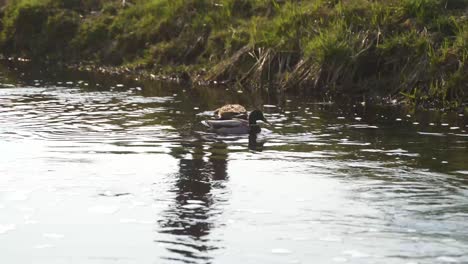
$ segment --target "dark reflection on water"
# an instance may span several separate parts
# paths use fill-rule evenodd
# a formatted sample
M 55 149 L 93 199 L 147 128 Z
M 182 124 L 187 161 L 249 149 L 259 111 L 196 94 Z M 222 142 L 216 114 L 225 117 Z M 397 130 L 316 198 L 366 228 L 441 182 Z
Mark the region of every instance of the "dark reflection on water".
M 430 111 L 413 111 L 394 106 L 373 105 L 357 102 L 329 103 L 319 99 L 290 96 L 275 98 L 260 94 L 253 95 L 224 87 L 189 87 L 165 83 L 128 80 L 118 76 L 106 76 L 65 71 L 38 71 L 30 69 L 0 69 L 0 143 L 5 149 L 0 163 L 0 212 L 0 240 L 11 242 L 24 240 L 15 229 L 28 230 L 17 220 L 33 222 L 33 210 L 44 211 L 44 204 L 34 204 L 36 198 L 47 206 L 51 201 L 42 195 L 53 193 L 56 204 L 68 200 L 64 208 L 50 209 L 41 220 L 45 222 L 56 217 L 66 217 L 68 208 L 111 214 L 109 218 L 92 216 L 91 224 L 99 220 L 118 230 L 122 227 L 114 222 L 149 224 L 156 230 L 144 239 L 132 234 L 139 228 L 127 227 L 124 241 L 149 241 L 163 250 L 154 252 L 146 248 L 118 257 L 118 247 L 110 237 L 106 242 L 112 250 L 107 257 L 122 260 L 142 255 L 173 263 L 295 263 L 299 262 L 402 263 L 467 262 L 468 231 L 468 149 L 467 118 L 465 114 Z M 230 102 L 244 103 L 249 109 L 261 108 L 272 125 L 266 126 L 258 136 L 218 136 L 207 132 L 199 122 L 208 117 L 205 112 Z M 93 203 L 119 201 L 109 207 L 101 206 L 86 208 L 85 197 Z M 17 219 L 1 210 L 15 208 L 21 214 Z M 151 263 L 155 261 L 144 259 L 133 263 Z M 101 254 L 89 250 L 87 257 Z M 30 227 L 35 232 L 48 228 Z M 13 243 L 13 253 L 21 246 Z M 76 250 L 66 253 L 76 257 Z M 31 193 L 38 195 L 33 199 L 27 196 Z M 72 243 L 64 249 L 76 248 Z M 48 247 L 45 241 L 39 248 Z
M 216 207 L 217 198 L 213 197 L 212 188 L 223 188 L 224 184 L 222 181 L 227 180 L 227 145 L 224 143 L 214 143 L 207 152 L 211 154 L 207 161 L 203 158 L 205 155 L 202 142 L 194 142 L 194 144 L 182 144 L 185 150 L 189 150 L 191 154 L 191 158 L 186 158 L 175 155 L 179 160 L 179 172 L 175 175 L 176 179 L 174 187 L 170 189 L 175 195 L 174 200 L 172 205 L 157 218 L 163 218 L 158 221 L 161 228 L 159 232 L 163 234 L 172 234 L 174 238 L 155 240 L 160 243 L 167 244 L 167 249 L 171 254 L 162 258 L 169 260 L 180 261 L 187 263 L 198 263 L 195 261 L 201 261 L 209 263 L 211 259 L 209 251 L 215 250 L 219 248 L 219 241 L 211 241 L 208 237 L 211 229 L 217 227 L 214 218 L 221 213 L 220 209 Z
M 248 147 L 250 150 L 257 151 L 262 151 L 264 147 L 264 142 L 258 139 L 258 138 L 257 134 L 253 134 L 248 136 Z

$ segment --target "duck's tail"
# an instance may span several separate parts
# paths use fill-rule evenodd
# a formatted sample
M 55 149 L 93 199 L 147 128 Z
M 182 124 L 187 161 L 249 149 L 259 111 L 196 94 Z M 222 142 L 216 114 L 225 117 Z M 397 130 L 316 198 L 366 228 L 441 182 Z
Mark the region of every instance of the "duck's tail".
M 202 124 L 207 127 L 211 128 L 213 126 L 209 126 L 211 125 L 205 120 L 204 120 L 200 122 L 202 123 Z

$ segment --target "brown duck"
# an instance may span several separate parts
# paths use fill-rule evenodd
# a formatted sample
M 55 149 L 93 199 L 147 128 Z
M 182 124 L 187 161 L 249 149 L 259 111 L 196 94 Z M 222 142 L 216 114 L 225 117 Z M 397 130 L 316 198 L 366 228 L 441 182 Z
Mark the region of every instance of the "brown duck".
M 244 106 L 243 106 L 239 104 L 227 104 L 215 110 L 214 113 L 217 118 L 221 120 L 230 120 L 234 118 L 240 119 L 244 119 L 246 120 L 248 116 L 248 113 Z

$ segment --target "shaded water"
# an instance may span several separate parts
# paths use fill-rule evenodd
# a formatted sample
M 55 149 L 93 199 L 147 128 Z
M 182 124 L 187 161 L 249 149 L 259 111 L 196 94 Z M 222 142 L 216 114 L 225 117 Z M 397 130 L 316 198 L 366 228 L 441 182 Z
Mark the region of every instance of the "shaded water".
M 347 263 L 468 263 L 468 138 L 466 117 L 460 114 L 442 114 L 434 112 L 406 113 L 394 107 L 331 104 L 311 99 L 289 97 L 279 102 L 265 96 L 250 98 L 245 94 L 223 88 L 194 88 L 158 83 L 123 82 L 117 78 L 2 68 L 0 78 L 0 257 L 2 263 Z M 203 113 L 227 102 L 241 102 L 250 108 L 262 107 L 272 125 L 254 140 L 244 136 L 219 136 L 208 133 L 199 122 L 207 117 Z

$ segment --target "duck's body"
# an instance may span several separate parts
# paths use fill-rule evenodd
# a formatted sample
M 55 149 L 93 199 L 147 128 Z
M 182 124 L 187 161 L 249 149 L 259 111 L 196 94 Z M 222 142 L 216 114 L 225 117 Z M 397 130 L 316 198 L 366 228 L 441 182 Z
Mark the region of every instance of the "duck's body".
M 203 124 L 208 127 L 212 130 L 217 133 L 224 134 L 248 134 L 249 132 L 249 125 L 247 120 L 239 119 L 233 119 L 231 120 L 208 120 L 202 121 Z
M 203 124 L 208 127 L 213 131 L 220 134 L 258 134 L 261 130 L 260 126 L 257 123 L 258 120 L 263 120 L 261 121 L 267 122 L 264 117 L 262 112 L 258 110 L 253 110 L 248 116 L 248 120 L 235 118 L 228 120 L 208 120 L 202 121 L 202 125 Z
M 237 104 L 227 104 L 215 110 L 214 113 L 217 118 L 221 120 L 229 120 L 235 118 L 241 119 L 245 119 L 246 121 L 248 114 L 246 109 L 244 106 Z

